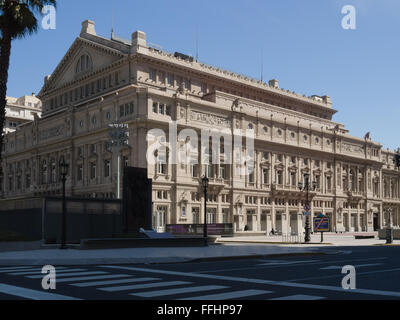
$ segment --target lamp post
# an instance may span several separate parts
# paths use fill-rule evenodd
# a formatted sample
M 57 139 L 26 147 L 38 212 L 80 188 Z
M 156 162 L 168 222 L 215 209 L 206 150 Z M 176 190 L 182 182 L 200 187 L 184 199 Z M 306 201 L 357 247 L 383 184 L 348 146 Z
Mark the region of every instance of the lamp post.
M 311 230 L 310 223 L 310 217 L 311 213 L 310 210 L 311 210 L 309 198 L 309 192 L 310 190 L 314 191 L 317 187 L 317 182 L 315 181 L 312 182 L 312 185 L 310 185 L 310 176 L 307 172 L 305 175 L 304 173 L 304 187 L 302 182 L 299 182 L 298 185 L 299 190 L 307 192 L 306 193 L 306 201 L 305 206 L 304 208 L 306 212 L 305 231 L 305 241 L 306 243 L 311 241 L 310 228 Z
M 61 244 L 60 249 L 66 249 L 66 199 L 65 195 L 66 191 L 65 192 L 66 177 L 68 173 L 68 165 L 65 161 L 64 155 L 60 157 L 59 163 L 60 173 L 63 187 L 62 188 L 62 221 L 61 240 Z
M 203 233 L 204 239 L 204 245 L 207 246 L 208 246 L 207 236 L 208 238 L 207 231 L 207 192 L 209 180 L 208 177 L 204 176 L 202 179 L 202 184 L 204 195 L 204 229 Z

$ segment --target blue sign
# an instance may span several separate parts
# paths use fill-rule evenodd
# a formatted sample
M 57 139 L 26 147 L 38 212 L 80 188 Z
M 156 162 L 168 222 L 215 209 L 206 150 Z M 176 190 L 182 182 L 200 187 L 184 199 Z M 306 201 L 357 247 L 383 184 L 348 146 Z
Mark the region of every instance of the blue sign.
M 314 219 L 314 231 L 317 232 L 328 232 L 330 231 L 330 227 L 329 218 L 327 217 L 317 217 L 315 218 Z

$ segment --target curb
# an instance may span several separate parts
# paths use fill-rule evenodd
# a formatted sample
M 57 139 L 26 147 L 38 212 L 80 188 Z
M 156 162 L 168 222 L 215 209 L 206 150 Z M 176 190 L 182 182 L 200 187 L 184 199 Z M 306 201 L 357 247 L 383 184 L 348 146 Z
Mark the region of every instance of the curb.
M 184 263 L 198 262 L 234 260 L 254 259 L 261 258 L 259 259 L 289 256 L 309 256 L 335 254 L 340 253 L 340 251 L 332 251 L 328 252 L 320 251 L 311 251 L 306 252 L 281 253 L 269 254 L 258 254 L 250 255 L 228 256 L 223 257 L 219 256 L 199 258 L 175 257 L 165 257 L 143 258 L 98 258 L 84 259 L 80 258 L 74 259 L 57 259 L 52 258 L 36 259 L 8 259 L 0 260 L 0 266 L 41 266 L 49 264 L 50 265 L 102 265 L 125 264 L 161 264 Z

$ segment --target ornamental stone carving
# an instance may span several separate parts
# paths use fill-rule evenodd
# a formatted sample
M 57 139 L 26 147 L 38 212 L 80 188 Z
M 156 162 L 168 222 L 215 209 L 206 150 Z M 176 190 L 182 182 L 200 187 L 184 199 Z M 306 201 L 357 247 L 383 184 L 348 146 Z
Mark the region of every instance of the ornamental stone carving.
M 214 115 L 199 112 L 195 111 L 191 111 L 190 116 L 190 120 L 192 121 L 205 123 L 210 125 L 214 125 L 219 127 L 223 126 L 224 127 L 230 127 L 231 123 L 231 121 L 225 118 Z

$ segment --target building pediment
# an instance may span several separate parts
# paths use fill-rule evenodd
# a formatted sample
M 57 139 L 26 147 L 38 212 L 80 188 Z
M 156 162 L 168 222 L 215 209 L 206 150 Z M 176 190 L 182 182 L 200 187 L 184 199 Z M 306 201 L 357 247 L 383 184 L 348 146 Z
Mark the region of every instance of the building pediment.
M 49 78 L 46 78 L 45 83 L 38 96 L 43 96 L 49 91 L 62 87 L 67 84 L 83 78 L 102 69 L 103 68 L 123 58 L 126 54 L 110 46 L 90 40 L 84 38 L 78 37 L 73 43 L 52 74 Z M 82 71 L 78 67 L 81 57 L 86 55 L 89 57 L 90 67 L 86 68 Z M 86 60 L 84 65 L 86 66 Z

